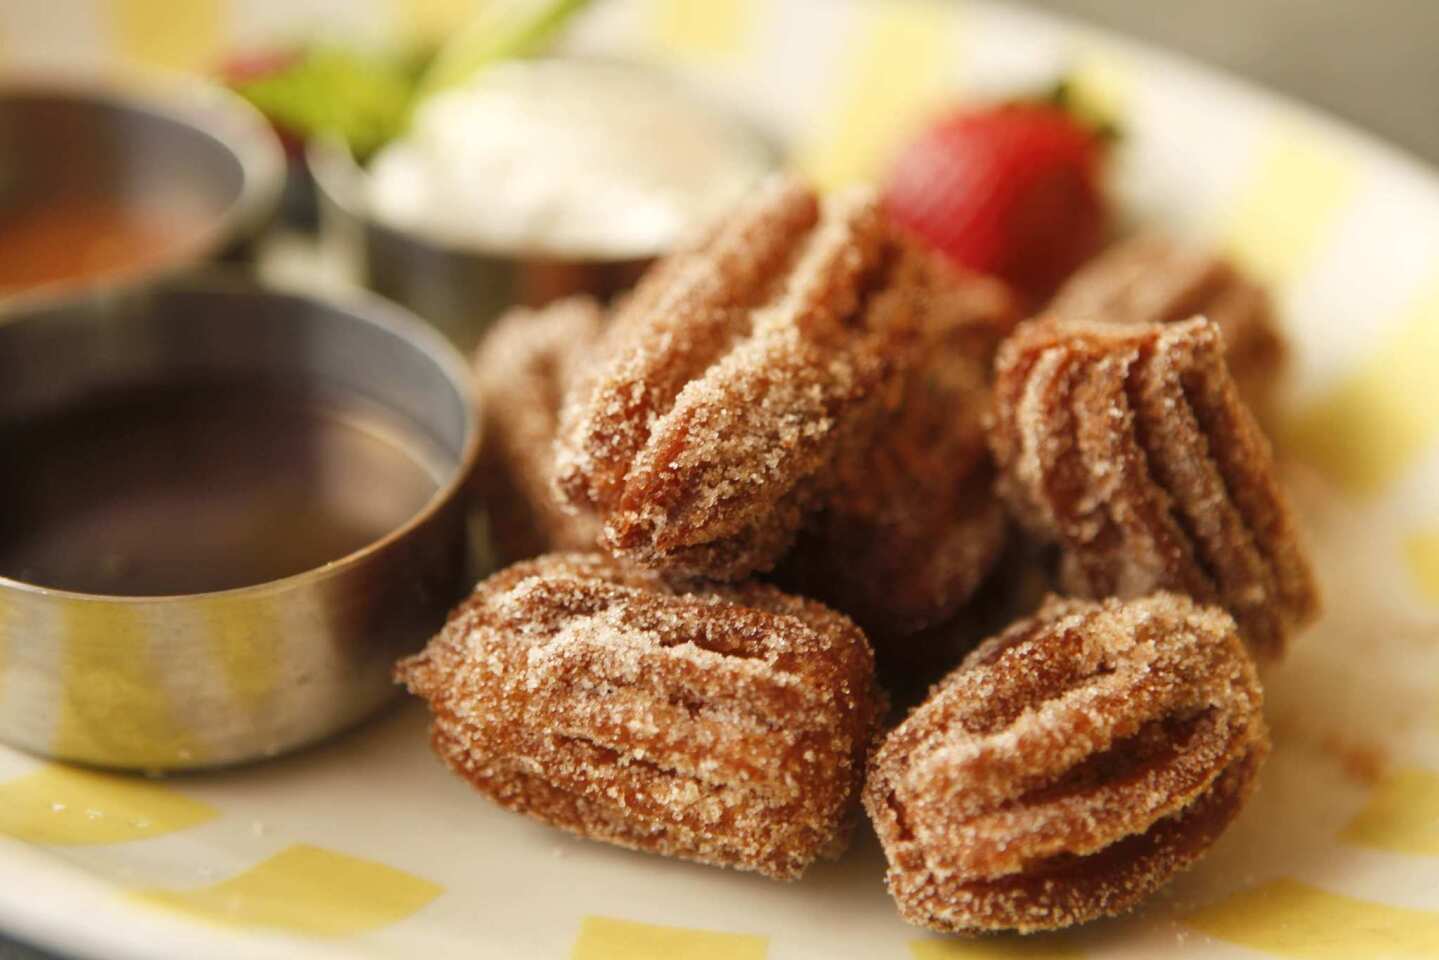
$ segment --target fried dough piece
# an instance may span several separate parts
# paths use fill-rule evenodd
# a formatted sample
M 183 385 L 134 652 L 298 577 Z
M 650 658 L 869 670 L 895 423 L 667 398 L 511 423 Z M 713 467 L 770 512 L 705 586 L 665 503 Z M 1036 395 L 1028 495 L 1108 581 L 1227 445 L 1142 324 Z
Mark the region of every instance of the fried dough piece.
M 1086 597 L 1137 597 L 1158 589 L 1176 590 L 1228 608 L 1258 658 L 1279 659 L 1292 635 L 1318 615 L 1318 593 L 1288 500 L 1278 483 L 1270 447 L 1238 395 L 1224 362 L 1220 333 L 1215 323 L 1197 319 L 1175 324 L 1142 326 L 1072 322 L 1033 322 L 1024 325 L 1000 350 L 990 443 L 1002 474 L 1000 488 L 1015 514 L 1031 532 L 1062 547 L 1061 580 L 1067 591 Z
M 1013 296 L 999 281 L 959 272 L 934 259 L 925 264 L 917 334 L 902 365 L 895 403 L 874 431 L 874 440 L 839 462 L 835 489 L 783 565 L 780 579 L 854 617 L 881 647 L 950 618 L 980 585 L 1004 546 L 1008 522 L 1002 505 L 992 491 L 994 473 L 982 424 L 990 403 L 990 380 L 995 350 L 1018 318 Z
M 875 750 L 863 797 L 890 863 L 886 881 L 904 920 L 944 932 L 1054 929 L 1125 911 L 1203 854 L 1243 806 L 1268 747 L 1257 674 L 1228 614 L 1172 593 L 1137 600 L 1092 602 L 1052 599 L 1037 613 L 981 645 Z
M 1264 423 L 1270 419 L 1274 389 L 1286 362 L 1286 350 L 1268 292 L 1225 258 L 1181 243 L 1158 233 L 1144 233 L 1114 245 L 1079 270 L 1058 292 L 1046 312 L 1060 319 L 1138 324 L 1179 322 L 1201 314 L 1217 324 L 1222 334 L 1227 363 L 1243 397 Z
M 820 201 L 809 188 L 790 180 L 775 180 L 756 192 L 697 249 L 680 252 L 658 265 L 618 312 L 606 360 L 588 389 L 575 395 L 562 416 L 556 484 L 572 504 L 595 509 L 604 521 L 604 545 L 618 556 L 674 576 L 734 580 L 772 567 L 831 482 L 836 458 L 870 425 L 898 353 L 895 341 L 913 332 L 915 264 L 898 250 L 871 194 L 853 191 Z
M 560 407 L 567 388 L 576 381 L 597 348 L 604 317 L 602 307 L 589 297 L 574 297 L 538 309 L 514 308 L 495 322 L 475 353 L 474 367 L 483 421 L 483 439 L 477 483 L 488 508 L 492 540 L 505 563 L 553 551 L 593 549 L 598 541 L 600 524 L 591 511 L 574 511 L 560 502 L 553 489 L 554 445 Z
M 481 583 L 424 652 L 399 664 L 396 675 L 432 707 L 432 745 L 451 768 L 501 805 L 580 835 L 643 850 L 790 879 L 797 877 L 821 854 L 838 854 L 846 842 L 866 756 L 881 710 L 870 648 L 858 627 L 823 606 L 754 582 L 686 591 L 599 554 L 547 555 L 509 568 Z

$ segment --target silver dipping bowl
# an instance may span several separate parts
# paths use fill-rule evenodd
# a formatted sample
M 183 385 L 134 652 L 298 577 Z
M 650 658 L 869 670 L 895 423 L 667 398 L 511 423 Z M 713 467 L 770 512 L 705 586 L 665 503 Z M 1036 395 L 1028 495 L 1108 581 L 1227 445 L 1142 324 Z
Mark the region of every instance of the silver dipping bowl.
M 543 247 L 517 248 L 451 240 L 392 225 L 374 213 L 368 199 L 368 175 L 346 147 L 335 141 L 316 140 L 307 147 L 307 162 L 317 189 L 321 239 L 336 260 L 350 267 L 361 283 L 408 307 L 443 331 L 460 348 L 467 351 L 478 342 L 490 322 L 511 304 L 537 306 L 571 294 L 588 293 L 606 301 L 632 287 L 654 259 L 668 252 L 668 247 L 644 251 L 556 250 Z M 776 140 L 754 123 L 689 86 L 683 78 L 664 69 L 610 59 L 581 56 L 542 58 L 529 62 L 532 69 L 551 63 L 573 70 L 626 74 L 645 79 L 659 89 L 683 89 L 694 109 L 722 118 L 733 130 L 751 141 L 761 166 L 777 166 L 782 155 Z
M 478 427 L 463 361 L 435 331 L 372 297 L 339 303 L 257 288 L 239 280 L 205 279 L 40 307 L 0 320 L 0 678 L 0 739 L 32 752 L 100 766 L 152 770 L 207 767 L 274 755 L 356 724 L 391 697 L 394 659 L 421 646 L 466 588 L 464 488 L 477 454 Z
M 364 285 L 406 306 L 436 326 L 460 348 L 469 352 L 480 340 L 489 323 L 511 305 L 539 306 L 571 294 L 589 293 L 605 301 L 634 285 L 654 258 L 566 257 L 533 252 L 485 250 L 453 245 L 389 225 L 371 215 L 365 200 L 366 173 L 343 145 L 319 140 L 307 147 L 307 162 L 316 186 L 322 240 L 342 263 L 349 264 Z
M 0 78 L 0 238 L 6 217 L 20 211 L 91 199 L 112 203 L 137 218 L 184 222 L 185 238 L 153 262 L 115 275 L 31 287 L 17 292 L 0 292 L 0 315 L 18 306 L 53 301 L 98 288 L 132 284 L 176 273 L 200 261 L 244 257 L 252 240 L 273 219 L 285 182 L 283 147 L 263 117 L 241 98 L 214 84 L 188 77 L 99 75 L 14 75 Z

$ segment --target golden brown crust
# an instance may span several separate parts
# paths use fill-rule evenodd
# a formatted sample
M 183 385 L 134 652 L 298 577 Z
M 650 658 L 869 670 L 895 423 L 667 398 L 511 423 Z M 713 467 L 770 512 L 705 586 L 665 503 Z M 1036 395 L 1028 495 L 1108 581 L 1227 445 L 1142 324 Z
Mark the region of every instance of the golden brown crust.
M 1067 322 L 1026 323 L 1000 350 L 990 442 L 1002 474 L 999 487 L 1017 517 L 1036 535 L 1063 548 L 1062 579 L 1067 589 L 1084 597 L 1138 597 L 1156 589 L 1176 590 L 1227 607 L 1258 657 L 1280 658 L 1290 637 L 1318 614 L 1318 593 L 1287 498 L 1279 487 L 1270 447 L 1240 399 L 1225 366 L 1217 326 L 1198 319 L 1177 324 L 1141 326 Z
M 1126 910 L 1204 852 L 1241 807 L 1268 746 L 1257 674 L 1227 614 L 1175 594 L 1158 594 L 1141 600 L 1092 602 L 1052 599 L 1038 613 L 979 646 L 881 745 L 872 756 L 863 798 L 889 860 L 888 884 L 905 920 L 942 931 L 1053 929 Z
M 503 805 L 578 834 L 644 850 L 791 879 L 820 855 L 842 848 L 879 710 L 871 650 L 857 626 L 821 605 L 754 582 L 686 591 L 598 554 L 548 555 L 513 566 L 480 584 L 424 652 L 401 663 L 396 675 L 432 706 L 434 747 L 454 770 Z
M 1143 233 L 1113 246 L 1080 269 L 1057 293 L 1046 312 L 1053 316 L 1068 320 L 1142 324 L 1179 322 L 1201 314 L 1217 324 L 1222 334 L 1228 366 L 1245 400 L 1263 421 L 1268 419 L 1275 387 L 1286 362 L 1286 350 L 1268 293 L 1223 257 L 1188 246 L 1158 233 Z
M 907 284 L 918 292 L 917 335 L 904 348 L 893 409 L 885 411 L 872 440 L 838 462 L 834 489 L 782 567 L 781 579 L 853 616 L 878 643 L 901 638 L 951 617 L 979 586 L 1003 548 L 1008 525 L 1003 507 L 992 491 L 993 470 L 982 422 L 990 401 L 990 378 L 995 350 L 1018 318 L 1012 296 L 1000 282 L 954 270 L 931 258 L 914 256 L 915 278 Z
M 656 268 L 618 313 L 605 365 L 563 413 L 556 483 L 572 504 L 593 506 L 604 519 L 604 544 L 619 556 L 672 575 L 732 580 L 772 566 L 818 501 L 837 455 L 853 441 L 891 372 L 893 338 L 905 336 L 915 304 L 913 295 L 895 284 L 906 273 L 872 196 L 862 193 L 840 194 L 821 203 L 806 186 L 780 179 L 758 192 L 696 250 L 681 252 Z
M 597 347 L 603 322 L 603 309 L 589 297 L 574 297 L 540 309 L 514 308 L 496 321 L 475 353 L 474 368 L 484 430 L 477 484 L 486 503 L 493 542 L 504 561 L 510 562 L 552 551 L 593 549 L 598 540 L 599 523 L 591 511 L 575 511 L 559 501 L 552 488 L 555 440 L 559 410 L 567 388 L 579 377 Z

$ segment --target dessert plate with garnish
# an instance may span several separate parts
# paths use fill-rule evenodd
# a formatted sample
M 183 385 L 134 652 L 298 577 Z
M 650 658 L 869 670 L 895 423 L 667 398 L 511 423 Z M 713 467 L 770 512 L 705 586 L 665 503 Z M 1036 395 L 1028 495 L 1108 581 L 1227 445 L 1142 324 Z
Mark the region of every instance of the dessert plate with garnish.
M 394 673 L 401 702 L 341 736 L 264 762 L 147 776 L 70 765 L 0 746 L 0 927 L 68 955 L 116 957 L 913 958 L 1439 957 L 1439 405 L 1439 177 L 1393 149 L 1296 104 L 1120 37 L 996 4 L 817 0 L 601 1 L 575 11 L 553 56 L 633 61 L 779 144 L 784 172 L 747 147 L 714 225 L 640 253 L 638 291 L 608 307 L 574 295 L 551 307 L 529 302 L 491 325 L 472 358 L 483 434 L 475 488 L 490 506 L 495 570 Z M 587 227 L 606 223 L 600 164 L 635 152 L 598 148 L 574 190 L 526 184 L 539 224 L 554 203 L 585 204 Z M 0 647 L 0 705 L 48 663 Z M 427 196 L 454 238 L 482 217 L 483 204 Z M 160 731 L 175 718 L 155 697 L 112 732 Z M 561 130 L 542 137 L 544 182 L 564 175 Z M 250 666 L 236 687 L 259 702 L 268 671 Z M 86 712 L 59 711 L 53 754 Z M 694 198 L 626 226 L 663 224 Z M 615 194 L 633 207 L 648 174 Z

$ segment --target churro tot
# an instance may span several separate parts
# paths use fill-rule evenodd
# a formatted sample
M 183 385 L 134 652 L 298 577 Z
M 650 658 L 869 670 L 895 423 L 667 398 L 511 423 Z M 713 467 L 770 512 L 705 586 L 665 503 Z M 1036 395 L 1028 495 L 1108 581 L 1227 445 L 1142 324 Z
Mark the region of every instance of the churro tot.
M 1262 420 L 1268 420 L 1275 388 L 1287 356 L 1270 297 L 1265 289 L 1221 256 L 1186 245 L 1158 233 L 1144 233 L 1114 245 L 1080 269 L 1057 293 L 1047 312 L 1059 319 L 1142 324 L 1179 322 L 1201 314 L 1217 324 L 1222 335 L 1227 363 L 1244 399 Z
M 511 567 L 481 583 L 424 652 L 401 663 L 396 675 L 431 705 L 433 747 L 451 768 L 501 805 L 580 835 L 629 847 L 792 880 L 821 854 L 837 854 L 844 846 L 880 704 L 870 648 L 857 626 L 823 606 L 754 582 L 687 591 L 598 554 L 549 555 Z
M 1227 612 L 1169 593 L 1138 600 L 1093 602 L 1052 599 L 1037 613 L 981 645 L 879 746 L 871 760 L 863 798 L 889 860 L 888 885 L 906 921 L 945 932 L 1054 929 L 1125 911 L 1203 854 L 1241 809 L 1269 747 L 1256 671 Z
M 881 646 L 948 619 L 968 599 L 992 567 L 1004 545 L 1008 522 L 1002 505 L 992 491 L 994 473 L 982 424 L 990 402 L 990 379 L 995 350 L 1018 318 L 1013 297 L 999 281 L 964 273 L 930 259 L 921 274 L 917 333 L 899 366 L 897 400 L 873 432 L 873 440 L 839 461 L 834 490 L 782 566 L 780 579 L 854 617 Z
M 733 580 L 774 565 L 831 482 L 835 459 L 874 418 L 871 414 L 892 371 L 896 339 L 910 332 L 917 299 L 911 285 L 917 267 L 898 251 L 871 195 L 852 191 L 820 201 L 807 186 L 777 179 L 756 192 L 700 246 L 662 261 L 616 314 L 613 340 L 590 388 L 575 395 L 562 416 L 556 483 L 572 504 L 595 509 L 604 521 L 604 545 L 618 556 L 673 575 Z
M 1198 319 L 1169 325 L 1129 325 L 1053 322 L 1027 323 L 1002 347 L 997 363 L 996 402 L 989 440 L 1002 473 L 1000 488 L 1016 516 L 1035 534 L 1062 547 L 1061 580 L 1067 591 L 1086 597 L 1137 597 L 1157 589 L 1175 590 L 1228 608 L 1257 657 L 1277 660 L 1294 634 L 1318 615 L 1318 593 L 1287 497 L 1279 486 L 1269 445 L 1239 397 L 1225 364 L 1218 326 Z
M 560 502 L 552 487 L 555 438 L 559 411 L 565 392 L 578 378 L 597 347 L 603 322 L 603 308 L 589 297 L 574 297 L 539 309 L 513 308 L 496 322 L 475 352 L 474 367 L 483 423 L 483 439 L 477 483 L 487 505 L 492 540 L 503 561 L 510 562 L 553 551 L 593 549 L 598 541 L 599 524 L 592 512 L 572 510 Z

